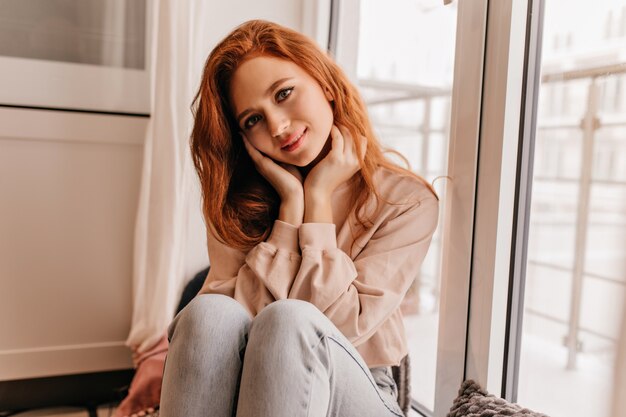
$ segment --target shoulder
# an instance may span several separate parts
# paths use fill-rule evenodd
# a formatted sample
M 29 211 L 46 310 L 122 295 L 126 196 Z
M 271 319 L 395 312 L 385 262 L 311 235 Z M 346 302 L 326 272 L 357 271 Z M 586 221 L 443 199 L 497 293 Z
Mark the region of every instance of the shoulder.
M 374 182 L 377 190 L 381 197 L 393 204 L 403 206 L 406 208 L 413 206 L 420 205 L 421 202 L 438 203 L 438 198 L 431 187 L 427 184 L 425 180 L 409 173 L 400 173 L 385 167 L 381 167 L 374 173 Z
M 370 221 L 371 226 L 363 225 L 367 232 L 363 234 L 363 239 L 368 239 L 364 246 L 371 244 L 371 239 L 382 239 L 386 242 L 404 242 L 408 245 L 420 241 L 424 241 L 433 235 L 438 223 L 439 213 L 439 201 L 436 195 L 425 181 L 420 178 L 409 173 L 398 172 L 387 168 L 378 168 L 373 177 L 373 182 L 380 199 L 371 196 L 368 200 L 368 207 L 363 211 L 361 217 Z

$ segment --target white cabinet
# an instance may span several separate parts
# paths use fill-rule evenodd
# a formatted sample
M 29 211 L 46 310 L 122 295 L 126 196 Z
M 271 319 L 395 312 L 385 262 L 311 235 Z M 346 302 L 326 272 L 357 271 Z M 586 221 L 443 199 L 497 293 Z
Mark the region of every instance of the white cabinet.
M 133 238 L 140 183 L 143 143 L 149 118 L 25 109 L 0 108 L 0 381 L 56 375 L 132 368 L 130 350 L 123 345 L 130 328 L 131 315 Z
M 152 0 L 2 0 L 0 4 L 0 105 L 88 110 L 119 113 L 148 114 L 150 110 L 149 72 Z

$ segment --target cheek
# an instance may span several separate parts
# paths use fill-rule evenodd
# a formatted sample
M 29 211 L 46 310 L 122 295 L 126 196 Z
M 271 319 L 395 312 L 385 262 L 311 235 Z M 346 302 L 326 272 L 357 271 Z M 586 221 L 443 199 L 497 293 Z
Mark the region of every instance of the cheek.
M 312 89 L 307 91 L 306 98 L 298 101 L 298 111 L 300 114 L 307 115 L 315 124 L 320 133 L 324 132 L 324 133 L 329 134 L 334 121 L 333 109 L 330 102 L 326 98 L 322 90 L 317 88 Z
M 319 111 L 320 123 L 323 126 L 324 132 L 328 137 L 332 127 L 334 123 L 334 115 L 333 110 L 328 102 L 324 102 L 326 103 L 320 108 L 324 110 Z
M 303 107 L 307 107 L 301 111 L 305 112 L 316 125 L 317 129 L 321 132 L 327 130 L 329 134 L 334 119 L 333 110 L 330 104 L 323 95 L 316 94 L 314 98 L 308 101 Z
M 249 133 L 248 132 L 247 137 L 251 144 L 258 150 L 266 154 L 269 150 L 269 145 L 267 140 L 263 137 L 262 133 L 258 132 L 253 132 L 255 133 Z

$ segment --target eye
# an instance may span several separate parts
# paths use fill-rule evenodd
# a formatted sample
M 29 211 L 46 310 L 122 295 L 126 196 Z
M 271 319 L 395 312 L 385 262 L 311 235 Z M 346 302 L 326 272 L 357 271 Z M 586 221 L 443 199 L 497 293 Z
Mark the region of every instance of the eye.
M 280 90 L 276 95 L 276 98 L 278 102 L 285 100 L 291 93 L 294 88 L 295 87 L 291 87 Z
M 254 115 L 244 121 L 244 128 L 248 129 L 252 127 L 260 120 L 260 116 L 258 115 Z

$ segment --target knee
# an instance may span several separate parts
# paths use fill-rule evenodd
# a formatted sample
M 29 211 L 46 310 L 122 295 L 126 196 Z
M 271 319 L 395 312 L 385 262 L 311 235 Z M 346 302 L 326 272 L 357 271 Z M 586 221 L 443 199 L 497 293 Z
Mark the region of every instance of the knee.
M 230 329 L 238 333 L 243 329 L 247 330 L 251 321 L 249 314 L 241 304 L 233 298 L 219 294 L 200 294 L 193 298 L 176 316 L 168 328 L 168 336 L 171 341 L 175 334 L 184 334 L 185 339 L 190 340 L 196 340 L 210 335 L 214 337 L 216 330 L 221 334 L 225 331 Z
M 251 331 L 251 340 L 254 333 L 271 337 L 277 339 L 282 339 L 311 331 L 319 334 L 320 322 L 327 319 L 317 307 L 310 303 L 305 301 L 292 299 L 284 299 L 272 303 L 265 307 L 254 319 Z

